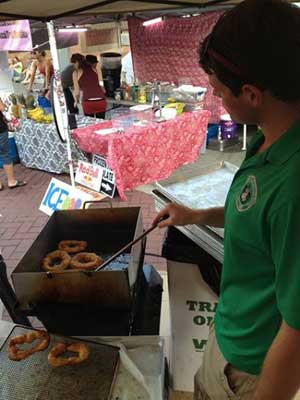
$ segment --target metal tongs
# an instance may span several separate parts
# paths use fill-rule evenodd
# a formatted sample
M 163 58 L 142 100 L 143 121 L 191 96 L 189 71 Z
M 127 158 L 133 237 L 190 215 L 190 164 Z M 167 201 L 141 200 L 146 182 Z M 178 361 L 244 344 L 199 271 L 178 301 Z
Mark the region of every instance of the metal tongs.
M 152 225 L 150 228 L 143 232 L 144 233 L 137 238 L 130 242 L 122 248 L 116 253 L 102 264 L 97 268 L 93 271 L 97 272 L 102 270 L 119 256 L 127 250 L 127 249 L 135 244 L 141 240 L 150 233 L 156 228 L 157 228 L 158 224 L 165 219 L 169 217 L 167 216 L 163 216 L 165 217 L 161 217 L 156 224 Z

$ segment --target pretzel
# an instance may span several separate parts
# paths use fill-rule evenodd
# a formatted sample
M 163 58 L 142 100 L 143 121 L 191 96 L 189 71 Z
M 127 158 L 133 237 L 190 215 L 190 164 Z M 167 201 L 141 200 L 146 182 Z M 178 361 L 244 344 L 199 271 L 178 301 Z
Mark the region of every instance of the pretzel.
M 58 343 L 51 349 L 48 355 L 48 361 L 51 367 L 59 367 L 69 365 L 73 365 L 78 364 L 82 362 L 88 358 L 90 352 L 88 346 L 83 343 L 71 343 L 73 344 Z M 61 357 L 66 351 L 78 353 L 78 356 L 72 356 L 67 358 Z
M 9 341 L 7 351 L 8 349 L 9 358 L 14 361 L 20 361 L 28 357 L 36 352 L 43 351 L 48 347 L 50 339 L 48 334 L 44 331 L 30 331 L 32 332 L 11 338 Z M 30 344 L 36 340 L 40 341 L 33 347 L 26 349 L 22 350 L 17 347 L 17 345 Z
M 61 271 L 67 269 L 70 263 L 71 258 L 67 252 L 59 250 L 57 250 L 50 253 L 44 258 L 42 263 L 42 267 L 45 271 L 49 271 L 54 272 Z
M 70 266 L 71 268 L 83 270 L 91 270 L 96 268 L 101 265 L 103 261 L 97 254 L 93 253 L 82 252 L 77 254 L 71 259 Z
M 68 240 L 64 240 L 59 242 L 58 247 L 59 250 L 65 251 L 70 254 L 73 254 L 81 252 L 85 250 L 87 246 L 87 242 L 86 241 Z

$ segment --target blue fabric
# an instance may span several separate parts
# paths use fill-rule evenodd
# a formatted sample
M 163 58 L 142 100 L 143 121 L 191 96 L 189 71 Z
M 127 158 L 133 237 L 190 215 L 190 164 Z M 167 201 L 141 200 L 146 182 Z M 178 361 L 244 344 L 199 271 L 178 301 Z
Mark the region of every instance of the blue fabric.
M 49 101 L 46 97 L 40 96 L 38 98 L 38 103 L 41 108 L 51 108 L 51 104 L 50 99 Z
M 0 160 L 4 166 L 5 165 L 12 164 L 12 159 L 10 155 L 9 141 L 8 137 L 8 133 L 7 131 L 5 132 L 0 133 Z

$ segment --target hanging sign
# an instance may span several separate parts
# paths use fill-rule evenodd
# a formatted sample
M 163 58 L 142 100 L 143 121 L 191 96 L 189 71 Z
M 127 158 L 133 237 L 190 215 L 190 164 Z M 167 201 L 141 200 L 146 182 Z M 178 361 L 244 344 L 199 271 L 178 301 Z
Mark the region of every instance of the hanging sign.
M 17 21 L 8 21 L 0 23 L 0 51 L 32 51 L 32 41 L 29 20 L 19 20 Z
M 76 188 L 75 188 L 68 184 L 59 180 L 52 178 L 39 208 L 43 212 L 51 216 L 54 211 L 58 210 L 79 209 L 83 208 L 84 201 L 89 201 L 93 199 L 93 196 Z

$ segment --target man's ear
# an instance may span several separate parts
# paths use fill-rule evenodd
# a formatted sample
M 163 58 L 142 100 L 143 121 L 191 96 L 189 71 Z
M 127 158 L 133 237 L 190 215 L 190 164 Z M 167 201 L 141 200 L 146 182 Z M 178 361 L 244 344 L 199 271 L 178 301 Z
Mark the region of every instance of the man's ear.
M 256 108 L 260 107 L 262 105 L 263 97 L 263 93 L 260 89 L 253 85 L 248 84 L 244 84 L 241 89 L 244 100 L 248 103 L 248 105 L 253 107 Z

